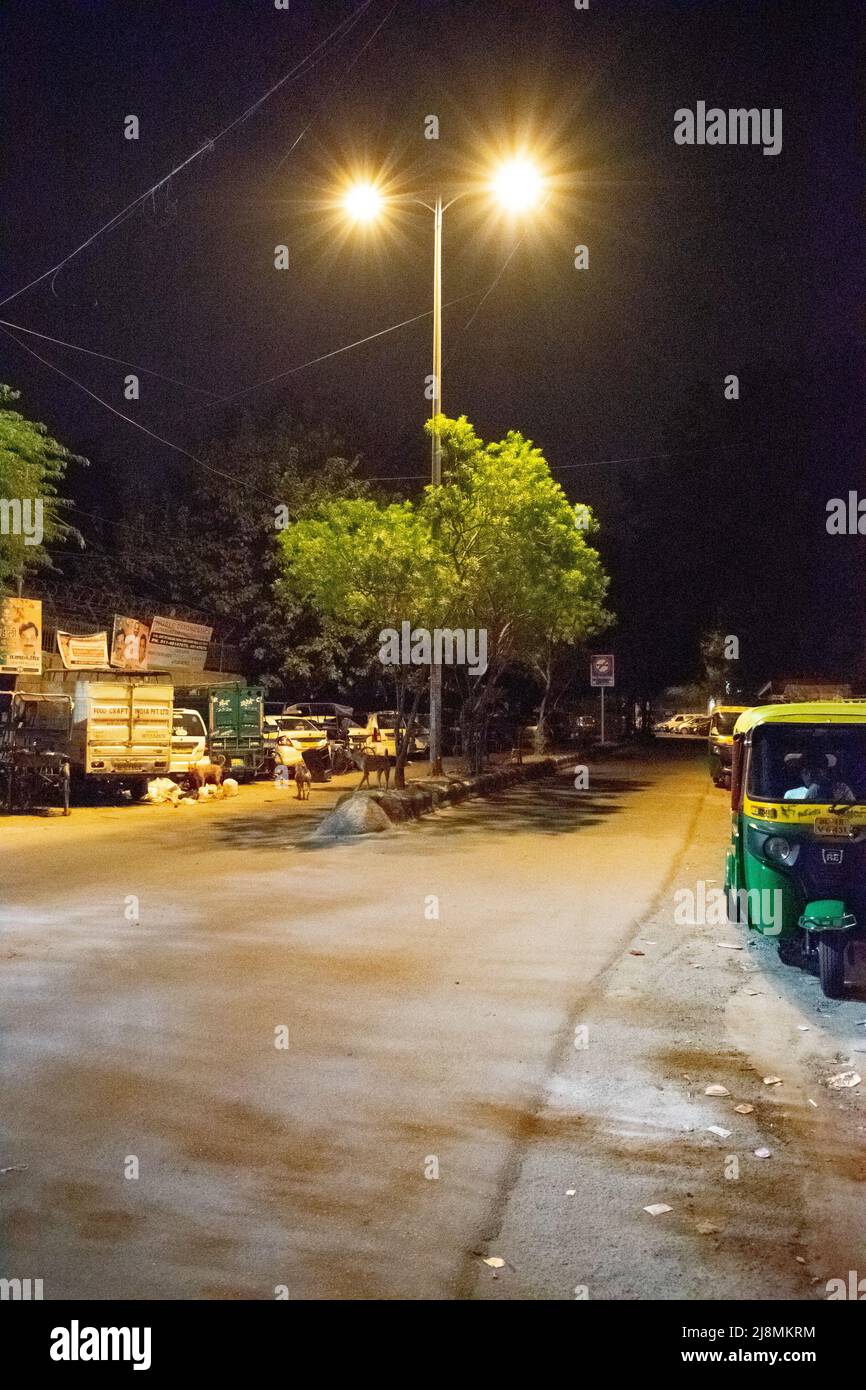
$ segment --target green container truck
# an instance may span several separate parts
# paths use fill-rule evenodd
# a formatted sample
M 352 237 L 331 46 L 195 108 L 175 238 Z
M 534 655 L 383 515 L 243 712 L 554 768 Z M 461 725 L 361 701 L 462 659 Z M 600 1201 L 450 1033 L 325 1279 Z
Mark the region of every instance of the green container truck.
M 195 709 L 202 715 L 207 729 L 208 747 L 211 756 L 223 759 L 226 771 L 241 781 L 247 781 L 258 775 L 271 775 L 273 771 L 273 749 L 264 736 L 263 721 L 264 691 L 262 687 L 233 683 L 216 685 L 190 687 L 175 690 L 175 708 Z

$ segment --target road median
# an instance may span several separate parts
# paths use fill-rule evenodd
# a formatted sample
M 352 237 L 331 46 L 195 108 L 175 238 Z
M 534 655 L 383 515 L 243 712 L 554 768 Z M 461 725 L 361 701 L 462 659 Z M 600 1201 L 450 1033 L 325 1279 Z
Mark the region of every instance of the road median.
M 524 762 L 495 767 L 473 775 L 416 779 L 402 789 L 355 790 L 345 794 L 311 834 L 314 840 L 330 840 L 361 834 L 377 833 L 417 819 L 442 807 L 457 804 L 467 799 L 491 796 L 514 785 L 552 775 L 587 758 L 610 757 L 629 745 L 613 744 L 607 747 L 529 757 Z

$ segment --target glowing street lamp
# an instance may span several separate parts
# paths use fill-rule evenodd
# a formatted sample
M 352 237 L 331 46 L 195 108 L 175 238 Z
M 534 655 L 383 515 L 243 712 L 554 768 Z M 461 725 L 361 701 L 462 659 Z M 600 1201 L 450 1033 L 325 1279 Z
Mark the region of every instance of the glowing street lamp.
M 442 241 L 444 212 L 466 194 L 460 191 L 444 205 L 441 194 L 436 196 L 434 205 L 414 197 L 409 200 L 426 208 L 434 217 L 433 393 L 432 402 L 432 484 L 441 484 L 441 438 L 435 422 L 442 412 Z M 535 164 L 527 156 L 519 155 L 505 162 L 495 171 L 488 185 L 488 190 L 504 210 L 516 215 L 527 212 L 540 203 L 545 182 Z M 343 206 L 352 221 L 370 224 L 380 215 L 385 201 L 375 184 L 367 181 L 351 185 L 343 197 Z M 429 744 L 430 768 L 433 775 L 442 773 L 441 744 L 442 666 L 435 663 L 431 666 Z
M 371 183 L 362 182 L 350 186 L 345 195 L 343 201 L 344 208 L 352 220 L 360 222 L 370 222 L 374 220 L 380 215 L 383 205 L 383 198 L 376 186 Z
M 540 200 L 543 187 L 543 180 L 537 168 L 531 160 L 519 156 L 503 164 L 496 172 L 491 182 L 491 190 L 497 200 L 506 210 L 516 213 L 524 212 L 537 206 Z

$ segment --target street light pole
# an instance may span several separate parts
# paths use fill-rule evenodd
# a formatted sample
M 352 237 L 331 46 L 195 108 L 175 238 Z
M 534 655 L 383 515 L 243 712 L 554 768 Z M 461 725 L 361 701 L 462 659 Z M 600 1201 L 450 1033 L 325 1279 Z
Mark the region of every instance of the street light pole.
M 442 245 L 443 207 L 441 195 L 437 195 L 434 213 L 434 272 L 432 434 L 431 482 L 434 487 L 441 485 L 441 437 L 438 420 L 442 410 Z M 434 660 L 430 672 L 430 737 L 429 746 L 430 772 L 432 776 L 442 775 L 442 666 Z
M 434 206 L 422 199 L 414 197 L 408 198 L 434 214 L 434 292 L 433 315 L 432 442 L 431 483 L 434 488 L 441 485 L 441 434 L 438 423 L 442 410 L 442 240 L 444 213 L 470 190 L 459 191 L 444 206 L 441 194 L 437 194 Z M 542 181 L 535 167 L 523 156 L 502 165 L 491 187 L 504 206 L 516 213 L 524 210 L 537 200 Z M 434 661 L 431 665 L 429 747 L 431 775 L 442 775 L 442 665 Z M 355 221 L 371 222 L 378 216 L 385 200 L 374 183 L 362 182 L 349 187 L 343 197 L 344 208 Z

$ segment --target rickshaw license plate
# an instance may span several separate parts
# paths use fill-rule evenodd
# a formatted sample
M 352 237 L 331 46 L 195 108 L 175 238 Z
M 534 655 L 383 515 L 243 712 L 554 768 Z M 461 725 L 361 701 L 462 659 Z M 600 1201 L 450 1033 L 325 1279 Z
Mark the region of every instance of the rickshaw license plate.
M 848 837 L 849 826 L 845 816 L 820 816 L 815 819 L 814 828 L 816 835 L 827 837 L 844 838 Z

